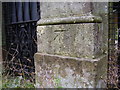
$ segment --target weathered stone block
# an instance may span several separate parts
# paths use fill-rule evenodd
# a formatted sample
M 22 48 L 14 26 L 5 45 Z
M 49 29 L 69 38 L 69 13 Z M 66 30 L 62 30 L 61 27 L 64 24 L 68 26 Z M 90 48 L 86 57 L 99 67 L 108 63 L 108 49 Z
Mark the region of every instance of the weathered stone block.
M 107 57 L 106 56 L 102 56 L 99 58 L 91 60 L 90 59 L 67 57 L 57 55 L 53 55 L 47 54 L 36 53 L 35 56 L 36 75 L 36 87 L 39 88 L 53 88 L 57 87 L 70 88 L 93 88 L 98 87 L 100 88 L 105 87 L 106 84 L 105 84 L 104 80 L 106 80 L 107 72 L 107 65 L 106 61 Z M 101 64 L 104 62 L 106 64 Z
M 104 81 L 105 79 L 106 81 L 107 71 L 107 56 L 102 56 L 106 53 L 107 55 L 107 47 L 108 45 L 107 40 L 108 30 L 107 23 L 108 25 L 107 18 L 107 12 L 106 14 L 107 5 L 108 4 L 104 3 L 83 2 L 63 2 L 59 3 L 55 2 L 49 3 L 51 2 L 42 2 L 40 6 L 42 7 L 40 8 L 41 14 L 41 18 L 37 23 L 38 27 L 37 28 L 38 51 L 35 55 L 36 78 L 36 86 L 39 87 L 47 88 L 51 87 L 51 88 L 55 87 L 74 88 L 95 88 L 95 87 L 99 88 L 106 87 Z M 106 10 L 105 8 L 101 7 L 106 7 Z
M 38 47 L 38 52 L 43 53 L 54 54 L 66 56 L 78 57 L 89 58 L 94 58 L 101 54 L 102 54 L 102 49 L 101 47 L 103 43 L 102 42 L 102 34 L 100 28 L 99 29 L 100 24 L 98 23 L 84 23 L 79 24 L 70 24 L 54 25 L 38 26 L 37 29 Z
M 87 15 L 91 14 L 91 2 L 41 2 L 40 4 L 41 8 L 40 9 L 41 13 L 41 17 L 42 19 L 47 18 L 63 17 L 74 16 L 80 16 Z

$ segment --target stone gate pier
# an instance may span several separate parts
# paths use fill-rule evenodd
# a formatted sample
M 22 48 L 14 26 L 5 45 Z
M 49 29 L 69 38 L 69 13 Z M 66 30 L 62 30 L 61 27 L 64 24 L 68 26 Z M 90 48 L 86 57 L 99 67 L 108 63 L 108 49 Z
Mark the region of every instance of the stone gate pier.
M 35 55 L 35 60 L 36 80 L 36 84 L 37 88 L 57 88 L 61 87 L 66 88 L 102 88 L 106 87 L 107 69 L 107 54 L 108 44 L 107 46 L 108 40 L 107 42 L 108 36 L 108 18 L 107 20 L 108 7 L 107 3 L 103 2 L 49 2 L 41 2 L 40 4 L 41 18 L 38 22 L 37 25 L 37 33 L 38 51 Z

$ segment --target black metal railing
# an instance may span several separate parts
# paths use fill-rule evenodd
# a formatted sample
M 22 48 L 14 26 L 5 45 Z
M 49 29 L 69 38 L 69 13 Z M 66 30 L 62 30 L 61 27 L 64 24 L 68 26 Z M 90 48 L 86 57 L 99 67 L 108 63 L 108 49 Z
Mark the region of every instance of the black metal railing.
M 7 67 L 9 71 L 15 74 L 21 75 L 25 74 L 23 75 L 30 75 L 30 74 L 35 72 L 34 63 L 34 54 L 35 54 L 37 50 L 37 46 L 36 41 L 37 41 L 36 30 L 36 21 L 31 21 L 29 22 L 23 22 L 15 23 L 7 25 L 6 30 L 7 30 L 7 34 L 5 35 L 7 35 L 6 40 L 7 38 L 7 48 L 8 52 L 7 56 L 7 60 L 5 60 L 6 66 L 7 64 L 6 69 Z
M 11 75 L 23 75 L 31 77 L 29 76 L 35 75 L 34 72 L 35 72 L 34 59 L 34 55 L 37 51 L 37 47 L 36 40 L 37 42 L 36 27 L 37 22 L 40 18 L 40 10 L 39 2 L 4 2 L 3 5 L 4 16 L 6 37 L 6 41 L 7 55 L 5 60 L 4 61 L 5 68 L 8 74 L 9 73 Z

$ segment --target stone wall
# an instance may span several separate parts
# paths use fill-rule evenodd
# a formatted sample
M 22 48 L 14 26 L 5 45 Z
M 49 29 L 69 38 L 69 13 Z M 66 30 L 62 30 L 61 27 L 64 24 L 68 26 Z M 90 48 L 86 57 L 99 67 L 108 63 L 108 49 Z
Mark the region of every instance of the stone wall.
M 107 38 L 108 31 L 107 12 L 106 10 L 108 7 L 107 3 L 103 3 L 85 2 L 59 2 L 61 3 L 55 2 L 41 2 L 40 4 L 41 18 L 38 22 L 37 33 L 38 47 L 38 51 L 35 55 L 36 79 L 36 85 L 37 87 L 50 88 L 58 87 L 71 88 L 93 88 L 97 87 L 101 88 L 106 86 L 105 82 L 107 75 Z

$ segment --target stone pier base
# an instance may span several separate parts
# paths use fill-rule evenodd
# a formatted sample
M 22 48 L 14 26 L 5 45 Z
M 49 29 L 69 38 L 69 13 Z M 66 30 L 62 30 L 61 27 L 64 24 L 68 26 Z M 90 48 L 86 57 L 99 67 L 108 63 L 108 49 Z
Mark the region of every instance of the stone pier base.
M 59 87 L 68 88 L 105 88 L 106 86 L 105 80 L 107 80 L 107 64 L 108 58 L 107 60 L 108 42 L 108 11 L 107 13 L 108 7 L 108 3 L 106 2 L 98 3 L 100 2 L 91 2 L 86 2 L 41 2 L 40 4 L 41 18 L 37 23 L 37 52 L 35 55 L 35 61 L 36 83 L 36 87 L 39 88 L 61 88 Z
M 59 87 L 68 88 L 102 88 L 106 87 L 106 84 L 104 80 L 106 80 L 107 72 L 107 64 L 106 59 L 107 61 L 107 56 L 104 55 L 98 58 L 90 60 L 90 59 L 79 58 L 71 57 L 57 55 L 45 54 L 41 53 L 37 53 L 35 54 L 35 58 L 36 76 L 36 87 L 39 88 L 61 88 Z M 103 64 L 104 63 L 106 64 Z

